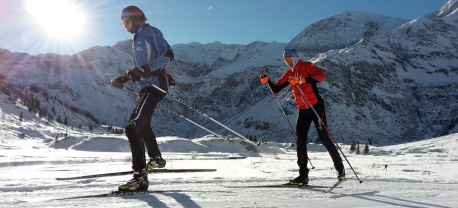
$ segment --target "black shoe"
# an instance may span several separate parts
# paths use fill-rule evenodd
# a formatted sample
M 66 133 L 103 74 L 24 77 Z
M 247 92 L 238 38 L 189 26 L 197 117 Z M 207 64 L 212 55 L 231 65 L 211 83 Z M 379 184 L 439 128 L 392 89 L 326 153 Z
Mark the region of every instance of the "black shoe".
M 138 191 L 144 191 L 148 189 L 149 185 L 148 177 L 147 175 L 147 171 L 145 170 L 143 170 L 139 172 L 134 172 L 133 179 L 129 180 L 126 184 L 120 185 L 118 188 L 119 191 L 133 191 L 131 192 Z
M 157 156 L 155 157 L 150 159 L 150 160 L 146 165 L 147 170 L 150 171 L 155 168 L 161 168 L 165 167 L 166 163 L 166 159 L 165 161 L 161 156 Z
M 298 177 L 294 179 L 289 181 L 289 184 L 294 185 L 307 185 L 309 181 L 309 180 L 308 176 L 302 175 L 298 176 Z

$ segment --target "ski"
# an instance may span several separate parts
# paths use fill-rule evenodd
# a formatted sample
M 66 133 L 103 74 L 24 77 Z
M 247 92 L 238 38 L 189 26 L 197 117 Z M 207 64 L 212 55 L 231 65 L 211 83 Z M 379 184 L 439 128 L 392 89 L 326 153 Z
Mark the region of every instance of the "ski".
M 227 186 L 225 187 L 232 188 L 294 188 L 313 189 L 322 189 L 339 188 L 343 188 L 341 187 L 336 186 L 336 187 L 331 186 L 327 186 L 309 185 L 301 185 L 283 184 L 271 184 L 267 185 L 250 185 L 242 186 Z
M 331 187 L 330 188 L 327 192 L 329 193 L 330 192 L 334 189 L 338 187 L 339 185 L 348 180 L 352 178 L 346 178 L 344 179 L 343 179 L 337 182 Z
M 103 173 L 101 174 L 87 175 L 71 177 L 56 178 L 56 180 L 66 180 L 85 179 L 92 178 L 105 177 L 134 174 L 134 171 L 124 171 L 122 172 Z M 154 169 L 148 172 L 153 174 L 158 173 L 178 173 L 197 172 L 213 172 L 217 170 L 215 169 Z
M 182 190 L 148 190 L 144 191 L 112 191 L 111 193 L 107 193 L 90 195 L 78 196 L 62 198 L 54 199 L 57 200 L 63 200 L 76 199 L 93 198 L 108 197 L 127 196 L 137 195 L 146 194 L 160 193 L 175 192 L 182 192 Z

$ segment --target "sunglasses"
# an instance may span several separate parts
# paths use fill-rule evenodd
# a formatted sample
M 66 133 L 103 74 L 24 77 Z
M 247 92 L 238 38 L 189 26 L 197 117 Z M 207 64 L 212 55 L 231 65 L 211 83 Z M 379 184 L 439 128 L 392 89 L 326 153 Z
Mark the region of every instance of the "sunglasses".
M 284 60 L 284 62 L 288 63 L 292 63 L 294 59 L 294 57 L 285 57 Z

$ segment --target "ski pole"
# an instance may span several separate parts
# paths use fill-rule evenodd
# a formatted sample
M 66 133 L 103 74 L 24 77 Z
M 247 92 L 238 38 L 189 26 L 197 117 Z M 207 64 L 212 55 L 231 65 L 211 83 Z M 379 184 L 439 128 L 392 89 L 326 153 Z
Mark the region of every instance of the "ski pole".
M 283 109 L 276 95 L 273 91 L 270 86 L 268 86 L 278 105 L 280 109 L 288 123 L 290 128 L 293 133 L 296 138 L 297 136 L 297 134 L 292 125 L 286 114 Z
M 180 114 L 166 107 L 161 104 L 158 104 L 158 106 L 167 111 L 178 116 L 179 117 L 197 126 L 215 136 L 220 137 L 219 135 L 212 131 L 202 126 L 195 122 Z
M 215 136 L 220 137 L 218 134 L 204 127 L 182 115 L 162 105 L 163 104 L 158 103 L 157 105 L 161 108 L 171 113 L 176 115 L 181 118 L 199 127 L 206 131 Z M 139 94 L 132 89 L 128 87 L 123 87 L 127 90 L 138 95 Z
M 273 91 L 271 87 L 270 86 L 269 84 L 268 86 L 277 103 L 284 116 L 287 121 L 292 132 L 297 139 L 297 134 L 292 125 L 286 114 L 283 109 L 276 95 Z M 308 158 L 309 162 L 312 167 L 312 169 L 316 169 L 315 168 L 312 163 L 309 157 Z
M 356 172 L 345 155 L 340 147 L 334 137 L 331 133 L 328 128 L 319 115 L 311 104 L 309 100 L 306 98 L 304 93 L 300 88 L 298 84 L 296 86 L 299 91 L 301 95 L 301 99 L 307 103 L 311 108 L 316 116 L 317 116 L 318 120 L 323 126 L 327 132 L 329 136 L 333 141 L 340 152 L 345 159 L 348 164 L 352 170 L 356 177 L 359 181 L 361 183 L 364 181 L 360 180 Z
M 241 135 L 228 127 L 209 116 L 201 111 L 193 107 L 181 99 L 171 94 L 159 87 L 155 85 L 151 82 L 142 78 L 142 80 L 146 82 L 152 86 L 175 100 L 198 113 L 202 115 L 213 122 L 230 131 L 246 141 L 251 143 L 254 144 L 252 141 Z
M 162 109 L 174 114 L 185 120 L 210 133 L 217 137 L 224 139 L 222 136 L 204 127 L 182 115 L 166 107 L 159 103 L 157 105 L 162 108 Z M 125 87 L 123 88 L 133 93 L 138 95 L 139 94 L 132 89 L 128 87 Z M 230 139 L 228 138 L 226 139 L 228 140 Z
M 138 95 L 138 93 L 132 89 L 128 87 L 123 86 L 125 87 L 122 88 L 125 89 L 137 95 Z

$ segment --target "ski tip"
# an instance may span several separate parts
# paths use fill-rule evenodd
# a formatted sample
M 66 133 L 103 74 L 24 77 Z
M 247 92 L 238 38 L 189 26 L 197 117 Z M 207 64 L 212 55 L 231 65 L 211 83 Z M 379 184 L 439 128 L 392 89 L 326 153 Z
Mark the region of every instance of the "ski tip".
M 361 180 L 359 181 L 360 185 L 363 181 Z

